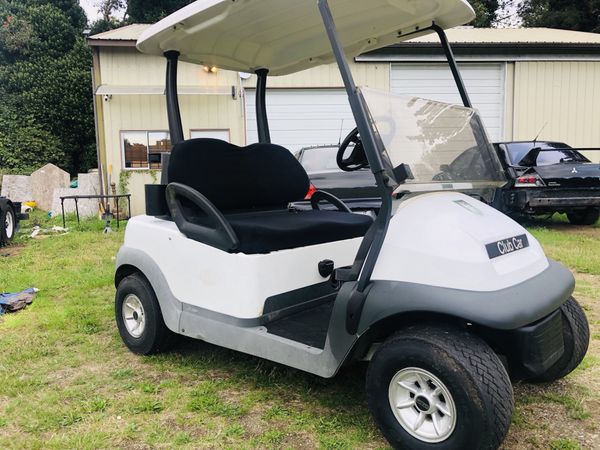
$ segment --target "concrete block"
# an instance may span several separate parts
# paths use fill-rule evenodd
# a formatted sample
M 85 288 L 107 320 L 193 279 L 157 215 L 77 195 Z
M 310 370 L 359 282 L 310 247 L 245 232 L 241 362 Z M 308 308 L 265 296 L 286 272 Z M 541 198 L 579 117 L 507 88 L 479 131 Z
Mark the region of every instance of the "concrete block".
M 52 211 L 55 189 L 68 188 L 70 184 L 70 177 L 67 172 L 52 164 L 48 164 L 31 174 L 31 182 L 33 198 L 37 203 L 38 208 L 45 211 Z
M 17 175 L 4 175 L 2 179 L 2 187 L 0 195 L 8 198 L 16 202 L 24 202 L 33 200 L 31 180 L 29 176 Z

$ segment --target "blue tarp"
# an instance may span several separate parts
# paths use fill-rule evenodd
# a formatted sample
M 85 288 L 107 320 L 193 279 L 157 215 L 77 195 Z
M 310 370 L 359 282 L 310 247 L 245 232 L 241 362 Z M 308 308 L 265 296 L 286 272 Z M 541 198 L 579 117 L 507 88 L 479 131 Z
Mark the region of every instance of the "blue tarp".
M 35 296 L 38 291 L 38 288 L 29 288 L 20 292 L 14 293 L 0 293 L 0 316 L 6 312 L 13 312 L 24 308 L 28 305 L 32 303 Z

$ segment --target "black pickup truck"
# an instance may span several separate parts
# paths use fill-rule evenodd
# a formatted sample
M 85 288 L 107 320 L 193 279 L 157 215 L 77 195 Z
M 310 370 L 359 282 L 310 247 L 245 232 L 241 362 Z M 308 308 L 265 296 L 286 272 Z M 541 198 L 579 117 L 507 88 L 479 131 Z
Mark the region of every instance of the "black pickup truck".
M 24 220 L 28 218 L 28 214 L 21 213 L 21 203 L 12 201 L 5 197 L 0 196 L 0 247 L 11 243 L 17 231 L 20 220 Z

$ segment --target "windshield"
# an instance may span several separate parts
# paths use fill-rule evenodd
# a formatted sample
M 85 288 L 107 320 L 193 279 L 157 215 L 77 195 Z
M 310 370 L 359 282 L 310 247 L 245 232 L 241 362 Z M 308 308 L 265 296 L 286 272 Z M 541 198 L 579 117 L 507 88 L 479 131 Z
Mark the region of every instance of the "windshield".
M 306 171 L 307 173 L 322 172 L 339 172 L 342 170 L 337 166 L 336 158 L 338 147 L 336 146 L 332 146 L 330 147 L 324 147 L 306 148 L 302 150 L 299 157 L 299 161 Z
M 499 161 L 492 146 L 489 141 L 477 112 L 473 109 L 425 99 L 400 95 L 361 87 L 361 93 L 369 110 L 374 129 L 384 148 L 383 160 L 390 162 L 392 167 L 396 167 L 403 163 L 409 166 L 414 177 L 396 188 L 396 192 L 418 192 L 442 190 L 472 190 L 491 188 L 504 184 L 506 180 Z
M 556 151 L 544 151 L 539 153 L 536 160 L 536 165 L 540 166 L 556 164 L 567 162 L 590 162 L 587 158 L 577 151 L 569 149 L 569 146 L 563 143 L 553 142 L 519 142 L 515 143 L 505 144 L 509 154 L 512 164 L 519 165 L 525 156 L 534 148 L 538 148 L 547 149 L 556 148 Z

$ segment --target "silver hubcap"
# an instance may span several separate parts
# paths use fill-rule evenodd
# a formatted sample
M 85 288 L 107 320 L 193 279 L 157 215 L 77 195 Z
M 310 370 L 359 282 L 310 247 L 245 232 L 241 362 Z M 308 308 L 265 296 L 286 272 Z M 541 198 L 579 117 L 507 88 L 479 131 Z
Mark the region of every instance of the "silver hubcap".
M 423 369 L 411 367 L 403 369 L 395 374 L 390 383 L 388 393 L 390 405 L 395 416 L 402 427 L 410 434 L 421 441 L 429 443 L 437 443 L 445 440 L 453 433 L 456 423 L 456 411 L 455 404 L 446 386 L 434 375 Z
M 13 215 L 9 212 L 8 212 L 5 217 L 5 225 L 6 235 L 8 238 L 12 238 L 14 231 L 14 226 Z
M 140 337 L 144 331 L 146 322 L 144 309 L 140 300 L 135 294 L 129 294 L 125 299 L 122 306 L 122 314 L 124 323 L 127 330 L 130 335 L 136 338 Z

